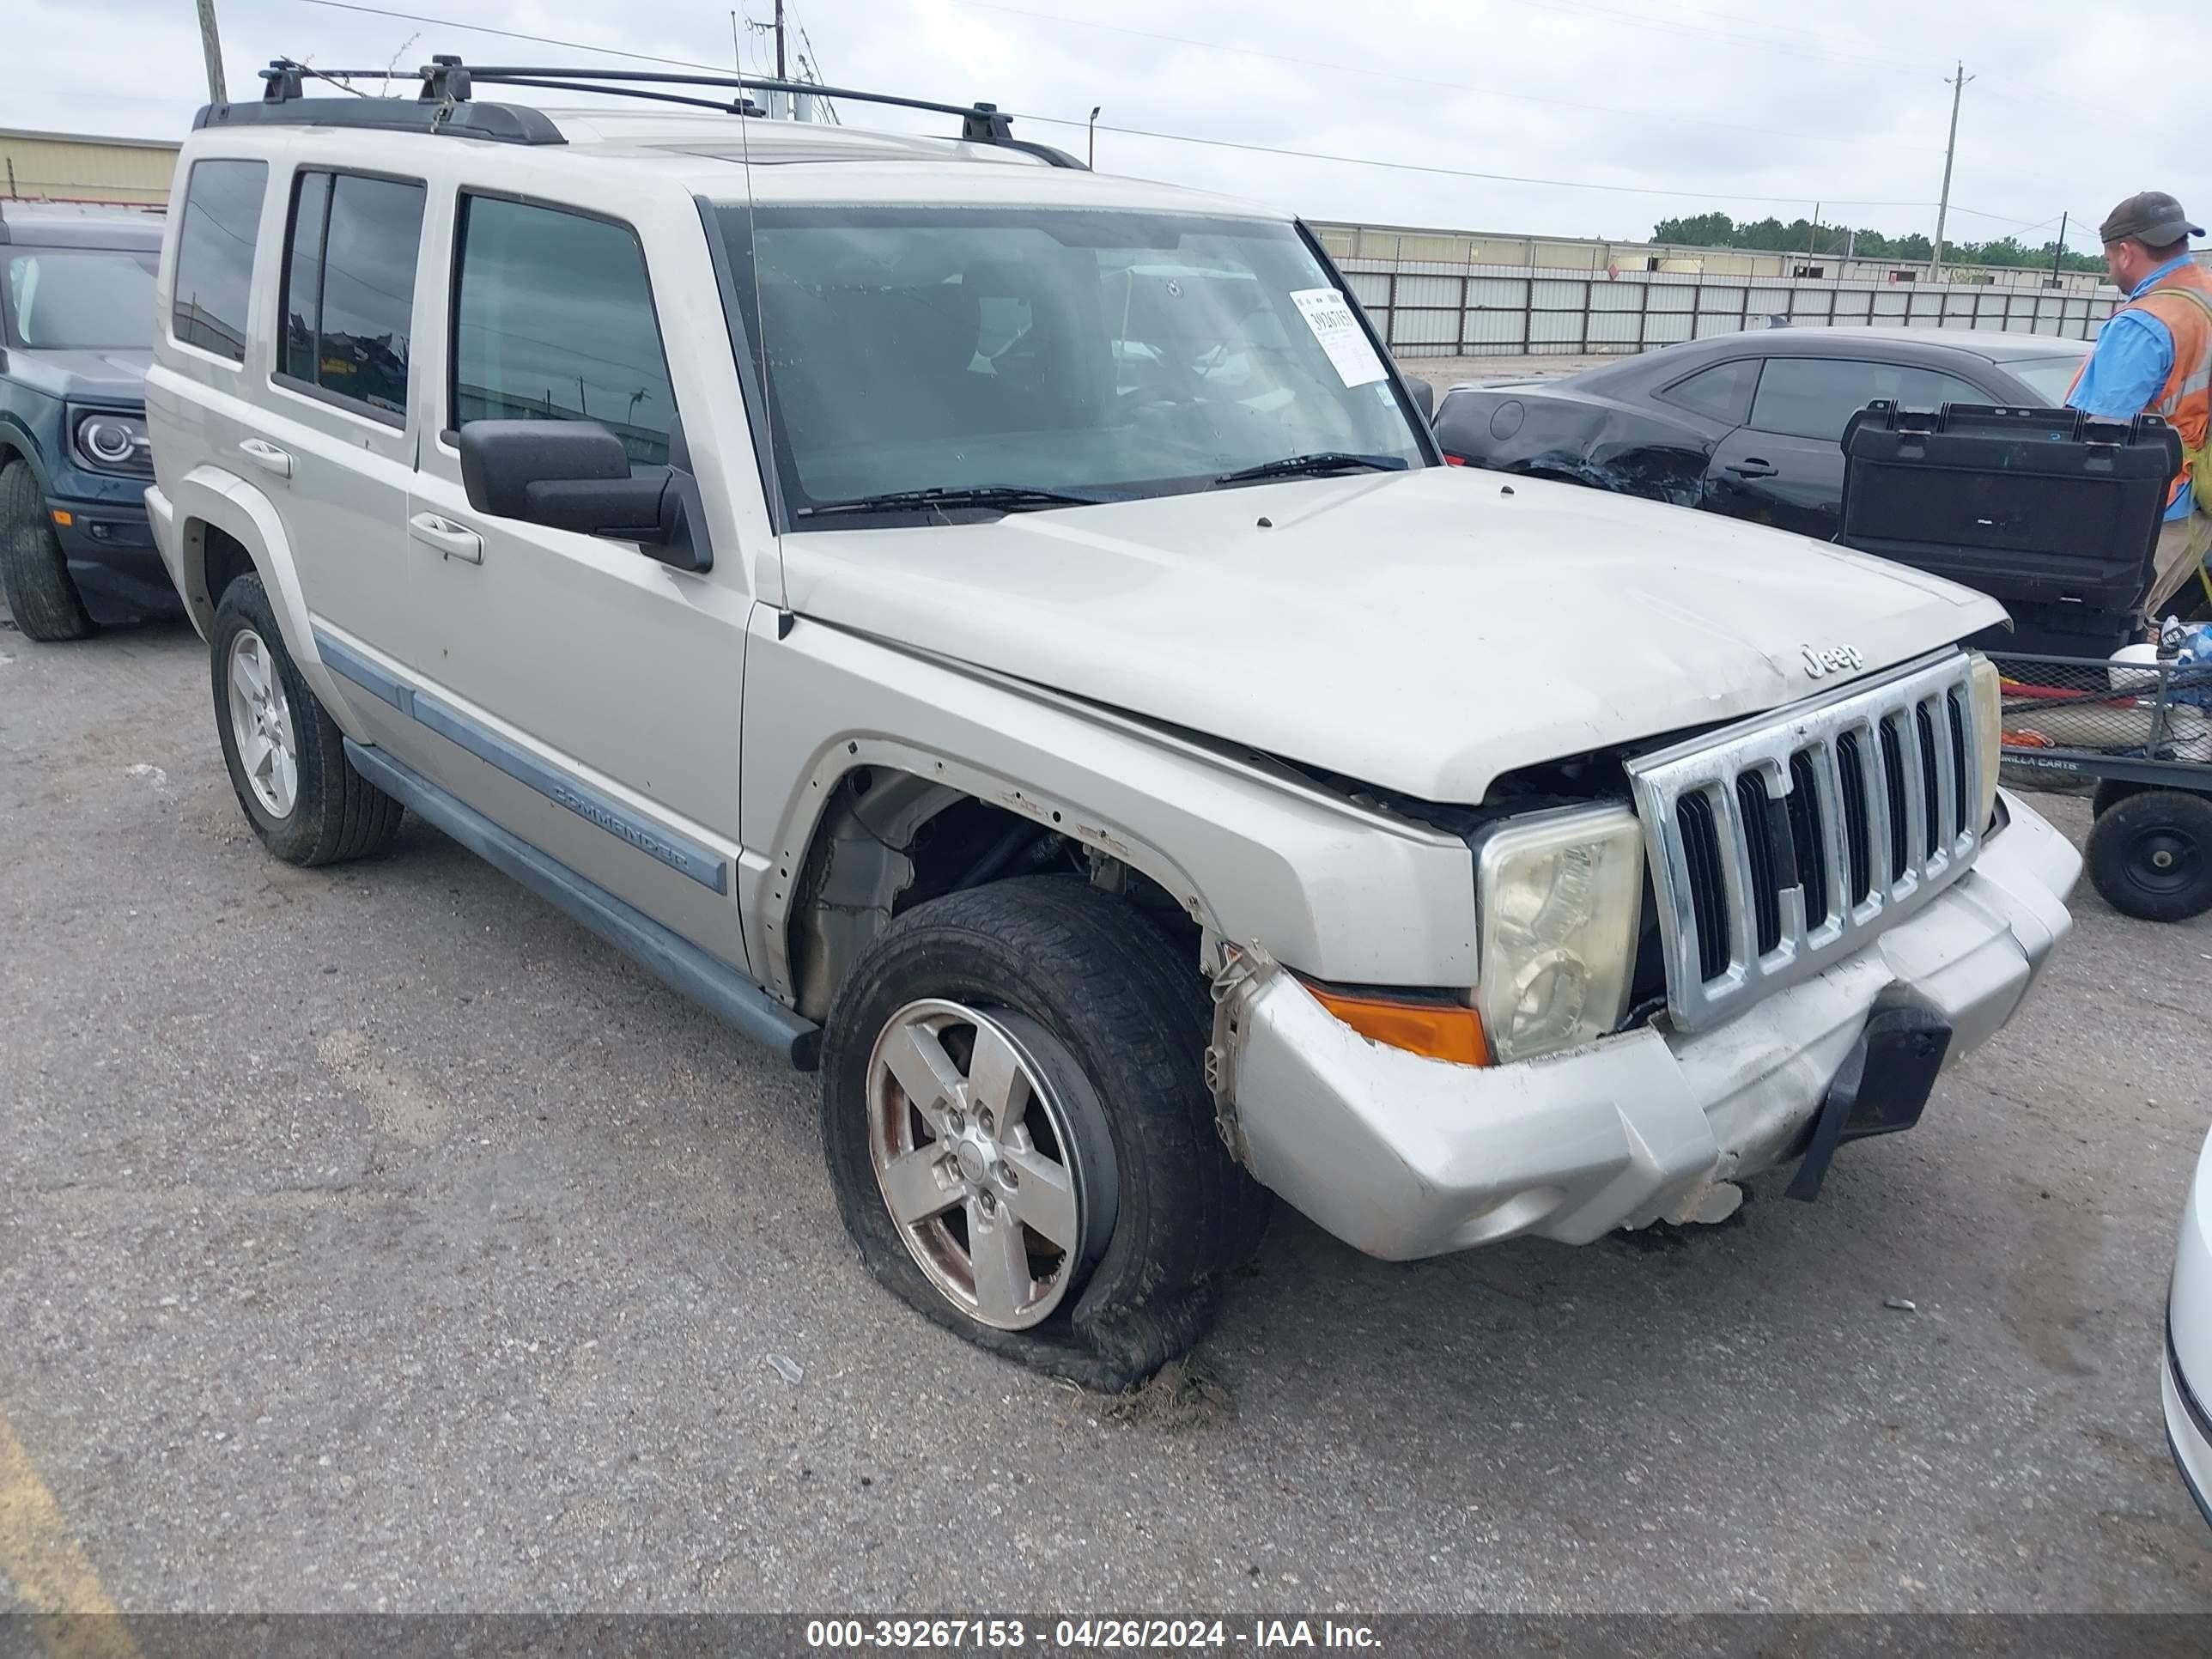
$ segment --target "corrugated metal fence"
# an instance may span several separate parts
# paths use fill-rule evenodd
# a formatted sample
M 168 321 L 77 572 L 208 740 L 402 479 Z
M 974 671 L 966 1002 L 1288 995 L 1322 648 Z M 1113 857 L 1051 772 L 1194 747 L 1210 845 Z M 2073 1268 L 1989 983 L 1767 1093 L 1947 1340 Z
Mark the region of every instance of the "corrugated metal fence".
M 1767 326 L 1776 315 L 1802 325 L 1861 324 L 2007 330 L 2090 339 L 2119 301 L 2110 289 L 2096 295 L 1960 283 L 1871 285 L 1810 280 L 1735 280 L 1663 272 L 1585 273 L 1509 267 L 1349 258 L 1339 262 L 1354 293 L 1399 357 L 1543 355 L 1626 355 L 1669 343 Z

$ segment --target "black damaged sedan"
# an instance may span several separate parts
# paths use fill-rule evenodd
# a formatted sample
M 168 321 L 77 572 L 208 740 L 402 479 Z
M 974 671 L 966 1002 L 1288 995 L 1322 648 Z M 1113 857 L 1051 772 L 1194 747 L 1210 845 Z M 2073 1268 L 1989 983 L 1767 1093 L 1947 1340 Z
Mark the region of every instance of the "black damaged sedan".
M 2089 348 L 2084 342 L 2036 334 L 1962 329 L 1844 326 L 1764 329 L 1686 343 L 1554 380 L 1471 385 L 1452 388 L 1437 408 L 1434 427 L 1446 455 L 1468 465 L 1553 478 L 1711 510 L 1828 540 L 1836 533 L 1845 464 L 1839 442 L 1850 414 L 1877 398 L 1922 409 L 1949 403 L 2040 407 L 2061 404 Z

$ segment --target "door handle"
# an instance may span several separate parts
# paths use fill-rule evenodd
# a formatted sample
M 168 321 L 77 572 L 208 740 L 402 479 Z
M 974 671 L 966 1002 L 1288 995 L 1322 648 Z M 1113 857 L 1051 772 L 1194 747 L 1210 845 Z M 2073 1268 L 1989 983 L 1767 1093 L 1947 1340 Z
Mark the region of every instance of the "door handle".
M 293 460 L 289 453 L 274 445 L 258 438 L 248 438 L 239 444 L 240 453 L 254 465 L 277 477 L 289 479 L 292 476 Z
M 483 544 L 480 534 L 433 512 L 416 513 L 408 522 L 411 538 L 449 558 L 479 565 L 483 562 Z
M 1756 457 L 1747 457 L 1742 462 L 1726 464 L 1725 470 L 1741 477 L 1749 479 L 1771 477 L 1777 474 L 1778 469 L 1769 462 Z

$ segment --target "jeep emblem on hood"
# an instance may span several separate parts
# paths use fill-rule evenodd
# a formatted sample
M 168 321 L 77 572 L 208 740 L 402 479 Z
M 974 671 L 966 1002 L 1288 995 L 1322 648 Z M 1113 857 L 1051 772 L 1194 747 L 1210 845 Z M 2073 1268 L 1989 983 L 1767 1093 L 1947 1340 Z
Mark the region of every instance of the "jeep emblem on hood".
M 1809 677 L 1816 679 L 1848 670 L 1856 670 L 1864 666 L 1864 658 L 1858 647 L 1846 645 L 1820 651 L 1808 643 L 1802 647 L 1806 672 Z

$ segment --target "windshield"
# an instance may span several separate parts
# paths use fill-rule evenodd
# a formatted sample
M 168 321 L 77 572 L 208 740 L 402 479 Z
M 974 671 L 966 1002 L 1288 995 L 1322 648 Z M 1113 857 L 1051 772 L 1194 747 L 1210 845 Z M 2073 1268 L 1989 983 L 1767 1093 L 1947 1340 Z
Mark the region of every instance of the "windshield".
M 720 209 L 744 323 L 765 386 L 786 504 L 801 524 L 813 507 L 895 492 L 1008 488 L 1115 499 L 1211 487 L 1224 474 L 1300 456 L 1330 453 L 1384 467 L 1425 465 L 1420 439 L 1376 350 L 1321 264 L 1289 223 L 1048 210 L 857 208 L 751 210 L 737 204 Z
M 2004 361 L 2000 366 L 2028 386 L 2048 405 L 2062 407 L 2084 360 L 2081 356 Z
M 16 343 L 27 349 L 150 349 L 153 335 L 157 254 L 153 251 L 17 246 L 8 249 L 7 281 L 9 307 Z

